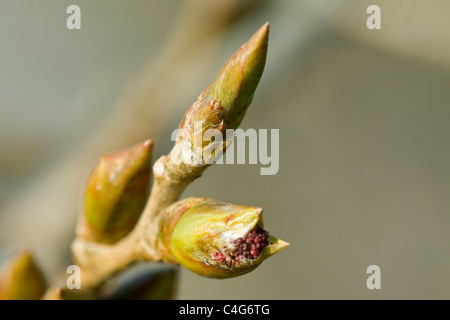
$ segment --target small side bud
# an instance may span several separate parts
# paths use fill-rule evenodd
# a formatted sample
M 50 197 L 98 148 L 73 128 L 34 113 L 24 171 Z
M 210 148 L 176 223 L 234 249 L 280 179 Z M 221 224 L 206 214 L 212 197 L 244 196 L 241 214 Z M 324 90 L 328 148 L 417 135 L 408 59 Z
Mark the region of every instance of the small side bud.
M 45 292 L 46 288 L 46 282 L 42 273 L 29 251 L 25 250 L 13 257 L 10 261 L 6 263 L 0 271 L 0 300 L 35 300 L 40 299 Z
M 152 146 L 151 140 L 147 140 L 141 143 L 120 152 L 103 156 L 90 173 L 86 184 L 82 208 L 82 215 L 77 232 L 77 235 L 89 241 L 104 243 L 114 243 L 128 234 L 134 227 L 146 203 L 149 191 L 151 168 L 150 164 L 151 160 Z

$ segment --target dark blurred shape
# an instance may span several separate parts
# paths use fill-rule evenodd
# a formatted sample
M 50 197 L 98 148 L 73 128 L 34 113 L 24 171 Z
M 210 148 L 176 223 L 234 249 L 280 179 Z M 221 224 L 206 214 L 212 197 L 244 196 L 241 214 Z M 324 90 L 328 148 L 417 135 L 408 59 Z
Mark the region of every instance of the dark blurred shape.
M 165 300 L 174 299 L 177 280 L 178 268 L 172 265 L 152 262 L 135 265 L 121 273 L 112 277 L 99 289 L 98 293 L 99 299 L 114 300 Z

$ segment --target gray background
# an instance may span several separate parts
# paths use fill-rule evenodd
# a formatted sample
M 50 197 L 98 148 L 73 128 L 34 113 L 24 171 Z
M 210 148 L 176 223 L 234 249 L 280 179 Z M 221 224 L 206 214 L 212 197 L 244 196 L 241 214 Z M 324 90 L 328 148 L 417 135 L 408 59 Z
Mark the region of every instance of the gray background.
M 249 275 L 229 280 L 210 280 L 181 269 L 178 299 L 450 299 L 449 256 L 450 162 L 450 23 L 447 16 L 450 9 L 448 1 L 403 0 L 277 1 L 120 1 L 0 0 L 0 256 L 24 246 L 32 248 L 48 276 L 61 271 L 70 263 L 69 243 L 73 238 L 81 186 L 91 166 L 101 154 L 130 146 L 147 138 L 155 139 L 154 160 L 171 149 L 170 135 L 183 114 L 232 53 L 266 21 L 272 22 L 265 73 L 241 128 L 280 129 L 280 170 L 276 176 L 259 176 L 259 165 L 218 165 L 211 168 L 185 192 L 185 196 L 207 196 L 218 200 L 263 207 L 266 229 L 292 244 Z M 381 267 L 383 289 L 371 291 L 366 288 L 366 268 L 373 263 Z M 66 30 L 66 7 L 78 3 L 82 12 L 82 30 Z M 370 31 L 365 26 L 367 7 L 372 4 L 381 6 L 382 30 Z

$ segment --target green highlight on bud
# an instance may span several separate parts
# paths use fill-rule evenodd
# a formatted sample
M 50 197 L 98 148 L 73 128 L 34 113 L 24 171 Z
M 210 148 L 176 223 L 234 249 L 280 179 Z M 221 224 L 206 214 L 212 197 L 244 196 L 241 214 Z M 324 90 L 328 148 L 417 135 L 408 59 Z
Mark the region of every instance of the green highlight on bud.
M 167 234 L 169 247 L 172 255 L 183 266 L 199 275 L 212 278 L 230 278 L 245 274 L 255 269 L 265 260 L 285 247 L 290 244 L 268 234 L 263 228 L 262 215 L 262 208 L 218 202 L 210 199 L 194 198 L 185 199 L 193 204 L 182 213 L 175 214 L 178 220 L 174 223 Z
M 227 114 L 229 121 L 230 128 L 236 129 L 239 125 L 243 118 L 247 109 L 251 102 L 255 91 L 262 75 L 264 69 L 267 53 L 269 29 L 269 23 L 265 23 L 227 62 L 222 68 L 214 82 L 207 88 L 204 98 L 206 100 L 213 98 L 218 100 L 221 108 L 223 108 Z
M 201 132 L 202 136 L 207 129 L 219 129 L 224 135 L 227 129 L 236 129 L 239 125 L 244 117 L 247 109 L 251 102 L 255 91 L 262 75 L 264 68 L 267 54 L 269 27 L 269 23 L 266 23 L 230 58 L 222 68 L 216 78 L 202 93 L 194 104 L 187 111 L 178 129 L 185 129 L 191 133 L 189 144 L 194 144 L 194 124 L 200 122 L 202 125 Z M 186 140 L 186 137 L 179 137 L 180 140 Z
M 112 154 L 104 155 L 91 171 L 86 184 L 82 208 L 82 214 L 77 231 L 77 235 L 87 240 L 102 243 L 114 243 L 128 234 L 136 224 L 145 205 L 149 194 L 151 167 L 152 141 L 147 140 L 128 149 Z
M 46 282 L 41 271 L 35 262 L 30 252 L 25 250 L 13 257 L 10 261 L 6 263 L 0 271 L 0 300 L 35 300 L 40 299 L 45 292 L 46 288 Z

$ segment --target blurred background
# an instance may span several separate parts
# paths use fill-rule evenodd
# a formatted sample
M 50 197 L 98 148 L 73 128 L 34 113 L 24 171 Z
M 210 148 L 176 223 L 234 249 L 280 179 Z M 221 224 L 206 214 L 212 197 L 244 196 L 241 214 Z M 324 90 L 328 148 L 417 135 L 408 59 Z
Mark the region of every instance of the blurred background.
M 0 257 L 24 246 L 31 248 L 48 277 L 71 265 L 69 244 L 73 240 L 82 183 L 93 164 L 102 154 L 128 147 L 149 138 L 155 141 L 154 159 L 168 152 L 172 145 L 170 134 L 178 125 L 185 111 L 212 80 L 226 60 L 267 20 L 272 24 L 265 72 L 241 128 L 280 129 L 280 169 L 275 176 L 260 176 L 260 165 L 218 165 L 211 168 L 187 189 L 184 196 L 204 196 L 233 203 L 261 206 L 264 210 L 265 227 L 273 234 L 292 244 L 248 275 L 228 280 L 204 279 L 182 268 L 179 278 L 177 299 L 450 299 L 450 168 L 450 2 L 443 0 L 395 0 L 312 0 L 294 1 L 248 0 L 126 1 L 0 0 Z M 66 7 L 75 3 L 81 7 L 81 30 L 66 29 Z M 373 3 L 381 7 L 381 30 L 367 30 L 367 7 Z M 366 268 L 373 264 L 381 267 L 381 290 L 368 290 Z

